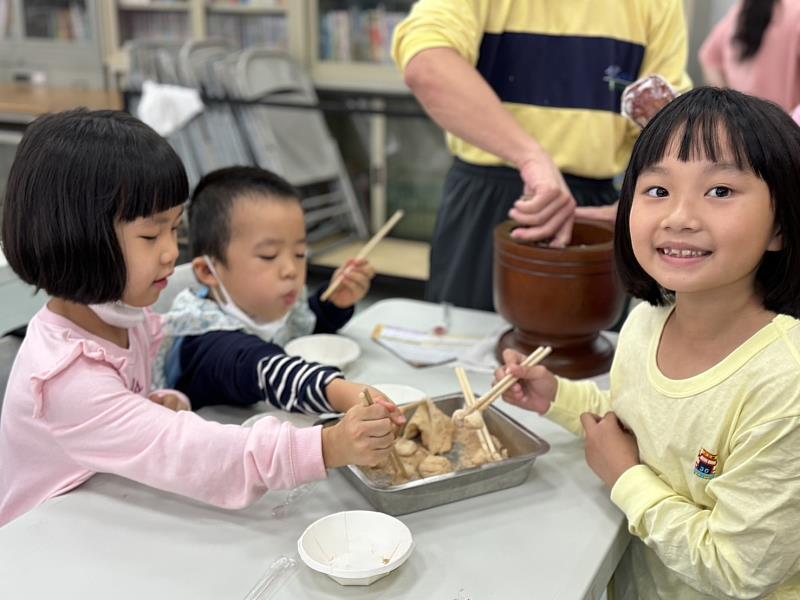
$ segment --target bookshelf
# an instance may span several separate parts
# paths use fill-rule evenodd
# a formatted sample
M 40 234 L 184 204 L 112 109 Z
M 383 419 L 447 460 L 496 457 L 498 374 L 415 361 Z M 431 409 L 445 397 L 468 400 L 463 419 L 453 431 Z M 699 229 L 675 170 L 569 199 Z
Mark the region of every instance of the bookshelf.
M 387 151 L 387 146 L 398 143 L 405 148 L 415 146 L 406 133 L 423 128 L 428 134 L 425 138 L 447 155 L 442 134 L 430 121 L 422 117 L 409 127 L 406 119 L 398 120 L 380 112 L 399 101 L 414 102 L 390 56 L 391 35 L 394 27 L 408 12 L 414 0 L 115 0 L 105 2 L 104 27 L 107 48 L 106 63 L 116 80 L 127 71 L 126 56 L 122 49 L 136 23 L 144 22 L 143 28 L 150 32 L 158 30 L 157 21 L 170 31 L 161 38 L 186 39 L 225 38 L 235 47 L 261 45 L 284 50 L 309 72 L 317 88 L 335 102 L 365 103 L 376 112 L 356 115 L 328 114 L 328 118 L 349 121 L 337 137 L 352 177 L 364 182 L 359 191 L 369 196 L 371 229 L 376 231 L 395 208 L 406 208 L 408 216 L 403 229 L 415 222 L 414 231 L 401 231 L 404 238 L 427 240 L 440 190 L 431 186 L 423 190 L 413 183 L 412 167 Z M 434 161 L 436 176 L 444 177 L 444 169 L 438 169 L 438 161 Z M 414 273 L 413 278 L 425 279 L 424 273 Z M 359 136 L 353 136 L 353 129 L 359 130 Z
M 405 16 L 413 3 L 413 0 L 312 0 L 309 4 L 309 20 L 308 43 L 311 75 L 317 86 L 330 89 L 347 89 L 383 93 L 404 94 L 408 92 L 401 75 L 393 63 L 390 55 L 392 30 Z
M 234 47 L 263 46 L 286 51 L 305 65 L 305 0 L 111 0 L 103 3 L 103 29 L 105 37 L 105 63 L 113 79 L 118 81 L 127 71 L 128 63 L 124 48 L 125 43 L 132 39 L 163 39 L 180 41 L 189 39 L 224 38 Z
M 98 0 L 0 0 L 0 81 L 30 81 L 44 85 L 83 88 L 104 88 L 101 44 L 100 40 Z

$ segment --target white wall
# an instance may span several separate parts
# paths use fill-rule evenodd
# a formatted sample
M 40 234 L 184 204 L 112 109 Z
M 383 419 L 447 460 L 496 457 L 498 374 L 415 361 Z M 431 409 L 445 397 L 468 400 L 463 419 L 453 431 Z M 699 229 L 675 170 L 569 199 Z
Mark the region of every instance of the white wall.
M 736 4 L 736 0 L 709 0 L 704 0 L 710 3 L 711 7 L 711 22 L 716 23 L 729 11 L 732 6 Z M 705 1 L 703 0 L 694 0 L 697 1 Z

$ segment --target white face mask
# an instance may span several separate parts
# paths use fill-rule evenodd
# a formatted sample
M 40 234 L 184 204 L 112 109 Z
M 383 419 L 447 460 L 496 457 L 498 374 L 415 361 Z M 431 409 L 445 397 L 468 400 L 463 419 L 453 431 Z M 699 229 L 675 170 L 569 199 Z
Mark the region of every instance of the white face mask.
M 221 310 L 227 314 L 241 322 L 250 331 L 265 341 L 271 341 L 287 321 L 290 313 L 290 310 L 281 318 L 277 320 L 269 322 L 257 322 L 234 303 L 232 297 L 223 284 L 212 263 L 210 257 L 206 256 L 203 257 L 211 272 L 216 278 L 220 289 L 227 300 L 222 300 L 213 288 L 210 289 Z
M 128 329 L 135 327 L 145 321 L 146 316 L 143 308 L 131 306 L 126 304 L 121 301 L 117 301 L 99 304 L 90 304 L 89 307 L 101 320 L 110 325 L 121 328 Z

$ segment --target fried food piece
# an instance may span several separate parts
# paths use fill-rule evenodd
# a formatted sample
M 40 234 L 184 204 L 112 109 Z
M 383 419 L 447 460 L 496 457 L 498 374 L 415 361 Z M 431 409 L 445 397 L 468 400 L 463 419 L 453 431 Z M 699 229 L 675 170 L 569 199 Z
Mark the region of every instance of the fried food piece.
M 423 478 L 449 473 L 453 471 L 453 466 L 447 458 L 441 456 L 429 455 L 420 463 L 418 469 L 419 473 Z
M 412 440 L 407 439 L 403 438 L 398 438 L 394 443 L 396 453 L 400 457 L 408 457 L 413 455 L 417 451 L 418 447 L 417 443 Z
M 419 434 L 423 445 L 433 454 L 442 454 L 451 450 L 453 441 L 454 426 L 450 418 L 430 401 L 428 401 L 417 408 L 405 428 L 404 437 L 411 440 Z

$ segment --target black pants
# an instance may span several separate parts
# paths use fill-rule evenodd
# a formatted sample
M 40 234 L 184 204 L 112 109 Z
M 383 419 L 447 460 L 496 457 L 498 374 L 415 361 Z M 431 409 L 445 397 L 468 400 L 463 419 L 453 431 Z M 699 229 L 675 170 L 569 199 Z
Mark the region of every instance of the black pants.
M 508 167 L 491 167 L 472 165 L 456 158 L 446 177 L 442 202 L 439 209 L 431 245 L 430 274 L 425 296 L 426 300 L 434 302 L 449 302 L 457 306 L 493 311 L 493 237 L 495 226 L 509 218 L 508 213 L 514 203 L 522 194 L 524 186 L 518 171 Z M 578 204 L 582 206 L 597 206 L 611 204 L 617 200 L 617 193 L 611 180 L 594 180 L 565 174 L 564 178 Z

